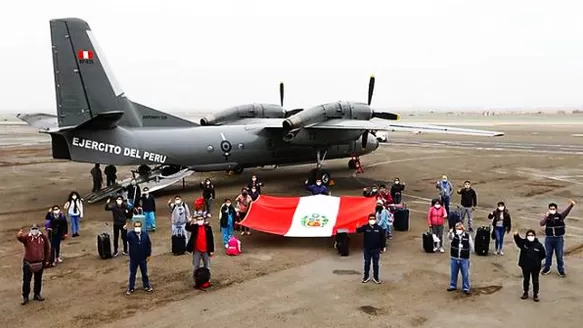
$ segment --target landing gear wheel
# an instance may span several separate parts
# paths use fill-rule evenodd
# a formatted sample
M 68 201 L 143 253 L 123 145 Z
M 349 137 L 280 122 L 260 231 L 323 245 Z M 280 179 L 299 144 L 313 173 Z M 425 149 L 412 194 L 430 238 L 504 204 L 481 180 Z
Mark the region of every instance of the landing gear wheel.
M 309 185 L 310 184 L 315 184 L 316 179 L 317 180 L 321 180 L 323 185 L 328 185 L 331 179 L 331 175 L 330 172 L 324 169 L 312 169 L 310 172 L 308 180 Z
M 348 165 L 349 169 L 354 169 L 352 170 L 356 169 L 356 164 L 354 160 L 352 159 L 348 161 Z

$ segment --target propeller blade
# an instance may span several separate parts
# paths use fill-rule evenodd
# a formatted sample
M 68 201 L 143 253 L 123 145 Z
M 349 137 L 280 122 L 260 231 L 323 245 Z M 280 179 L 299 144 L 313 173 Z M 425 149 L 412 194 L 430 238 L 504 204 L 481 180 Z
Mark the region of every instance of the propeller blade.
M 279 87 L 280 99 L 280 103 L 283 108 L 284 96 L 284 83 L 282 82 L 281 81 Z
M 372 116 L 373 117 L 379 118 L 387 120 L 399 120 L 400 116 L 397 114 L 392 113 L 388 112 L 377 112 L 373 111 Z
M 373 93 L 374 92 L 375 78 L 373 74 L 370 78 L 369 84 L 368 95 L 368 105 L 370 106 L 371 104 Z
M 369 131 L 367 130 L 366 129 L 362 136 L 362 143 L 361 145 L 362 149 L 365 149 L 367 145 L 368 137 L 368 135 Z

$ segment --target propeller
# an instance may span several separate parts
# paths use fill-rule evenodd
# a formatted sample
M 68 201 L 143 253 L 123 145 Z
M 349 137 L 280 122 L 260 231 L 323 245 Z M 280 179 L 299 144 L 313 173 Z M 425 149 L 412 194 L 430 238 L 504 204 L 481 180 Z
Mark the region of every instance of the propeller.
M 394 113 L 386 112 L 377 112 L 371 109 L 372 113 L 371 118 L 377 118 L 389 120 L 398 120 L 400 115 Z M 372 102 L 372 97 L 374 92 L 375 80 L 374 75 L 371 75 L 369 82 L 368 95 L 368 100 L 367 104 L 370 106 Z M 366 148 L 369 133 L 376 135 L 369 130 L 365 130 L 362 136 L 362 149 Z
M 280 102 L 280 103 L 283 108 L 284 96 L 284 83 L 282 82 L 280 82 L 279 86 Z
M 284 99 L 284 83 L 282 82 L 281 81 L 279 85 L 280 103 L 280 104 L 283 109 Z M 284 118 L 287 118 L 293 115 L 302 111 L 303 111 L 303 108 L 296 108 L 298 109 L 293 109 L 288 111 L 284 110 Z

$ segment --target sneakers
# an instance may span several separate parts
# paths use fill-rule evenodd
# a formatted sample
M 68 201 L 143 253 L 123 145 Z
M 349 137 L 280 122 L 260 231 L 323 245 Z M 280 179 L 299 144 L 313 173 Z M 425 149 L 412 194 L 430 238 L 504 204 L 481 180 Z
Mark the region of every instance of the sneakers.
M 62 258 L 59 257 L 59 259 L 58 257 L 56 262 L 58 263 L 62 263 L 63 262 Z
M 534 294 L 536 295 L 533 295 L 533 301 L 535 302 L 539 302 L 540 300 L 538 296 L 539 295 Z
M 115 252 L 113 255 L 114 258 L 118 256 L 119 256 L 119 252 Z
M 499 251 L 499 255 L 503 256 L 504 254 L 504 252 L 503 251 Z
M 144 287 L 144 291 L 148 292 L 152 292 L 153 290 L 153 288 L 151 287 Z
M 433 252 L 437 252 L 438 250 L 437 246 L 436 248 L 435 246 L 433 249 Z
M 456 288 L 452 287 L 450 287 L 446 289 L 448 290 L 446 291 L 451 292 L 456 290 Z
M 134 291 L 134 289 L 129 289 L 126 291 L 126 295 L 128 296 L 131 295 Z
M 520 298 L 523 300 L 529 299 L 528 298 L 529 296 L 527 292 L 524 292 Z
M 374 278 L 372 279 L 375 284 L 381 284 L 381 283 L 380 279 L 376 278 Z
M 35 294 L 37 295 L 34 295 L 33 299 L 37 301 L 41 302 L 45 300 L 40 294 Z
M 127 256 L 128 254 L 125 250 L 124 252 L 123 250 L 122 255 Z
M 559 276 L 562 278 L 565 278 L 566 277 L 566 273 L 564 272 L 559 272 Z
M 471 296 L 471 291 L 469 290 L 464 290 L 463 292 L 464 294 L 469 296 L 470 294 Z
M 246 232 L 247 235 L 251 235 L 251 232 L 249 231 Z
M 439 250 L 440 253 L 444 253 L 444 251 L 443 247 L 440 247 Z
M 228 248 L 228 244 L 226 244 L 224 246 L 226 250 Z
M 29 302 L 29 298 L 27 297 L 23 297 L 23 299 L 21 303 L 21 305 L 25 305 Z
M 543 275 L 548 275 L 551 271 L 550 269 L 546 269 L 546 268 L 540 273 Z
M 370 281 L 370 277 L 365 277 L 362 279 L 362 283 L 366 283 Z
M 242 236 L 244 236 L 246 233 L 244 231 L 239 234 Z

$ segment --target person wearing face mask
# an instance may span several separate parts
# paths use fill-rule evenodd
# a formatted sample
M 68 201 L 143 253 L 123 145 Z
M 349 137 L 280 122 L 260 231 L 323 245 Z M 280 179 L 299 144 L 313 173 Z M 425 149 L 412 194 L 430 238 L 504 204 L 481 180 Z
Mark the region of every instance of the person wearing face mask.
M 549 274 L 551 270 L 552 258 L 553 253 L 555 253 L 557 262 L 557 269 L 560 276 L 565 278 L 566 274 L 564 268 L 564 262 L 563 258 L 564 248 L 565 222 L 566 217 L 567 217 L 575 204 L 574 200 L 569 200 L 569 204 L 567 208 L 561 212 L 557 211 L 558 207 L 556 203 L 550 203 L 548 206 L 548 211 L 544 218 L 540 221 L 540 225 L 545 227 L 545 244 L 546 254 L 545 265 L 542 274 L 544 275 Z
M 389 190 L 386 187 L 386 185 L 382 184 L 379 186 L 379 190 L 376 196 L 377 201 L 378 200 L 382 200 L 385 207 L 389 207 L 392 204 L 394 204 L 394 201 Z
M 329 191 L 326 185 L 324 185 L 320 179 L 316 179 L 315 184 L 309 184 L 309 180 L 305 180 L 304 185 L 306 189 L 306 190 L 310 191 L 312 195 L 329 195 Z
M 40 301 L 44 301 L 44 299 L 41 295 L 43 270 L 50 264 L 49 262 L 51 247 L 49 240 L 46 235 L 42 234 L 38 225 L 34 224 L 26 234 L 21 228 L 17 234 L 17 240 L 22 243 L 24 247 L 23 268 L 23 277 L 22 294 L 23 300 L 21 304 L 24 305 L 29 302 L 30 289 L 31 281 L 34 275 L 34 300 Z
M 399 178 L 398 177 L 394 179 L 394 184 L 391 186 L 390 193 L 394 203 L 396 204 L 400 204 L 402 200 L 402 194 L 405 188 L 405 184 L 401 182 Z
M 380 284 L 382 282 L 379 278 L 379 265 L 380 253 L 386 252 L 386 233 L 377 223 L 375 212 L 368 215 L 368 225 L 359 226 L 357 222 L 356 229 L 357 233 L 363 233 L 363 244 L 364 266 L 364 274 L 362 283 L 367 283 L 370 279 L 370 265 L 372 260 L 373 268 L 373 280 L 376 284 Z
M 250 187 L 252 188 L 248 189 L 250 197 L 251 197 L 252 201 L 256 201 L 258 198 L 260 194 L 257 188 L 255 187 Z
M 363 196 L 368 198 L 371 197 L 376 197 L 378 193 L 378 186 L 376 185 L 374 185 L 370 188 L 363 188 Z
M 470 263 L 470 255 L 474 250 L 474 243 L 470 233 L 465 231 L 463 223 L 459 222 L 455 226 L 455 233 L 452 228 L 449 232 L 449 240 L 451 241 L 450 258 L 450 266 L 451 276 L 449 288 L 447 290 L 448 292 L 455 291 L 457 288 L 458 275 L 461 270 L 462 277 L 463 292 L 467 295 L 471 294 L 469 273 Z
M 133 224 L 133 231 L 128 232 L 127 237 L 127 241 L 129 248 L 129 283 L 126 295 L 130 295 L 134 292 L 136 276 L 138 267 L 139 267 L 142 279 L 143 288 L 147 292 L 152 292 L 153 290 L 150 283 L 148 274 L 147 265 L 152 252 L 152 244 L 148 233 L 142 230 L 142 225 L 140 221 L 135 221 Z
M 140 208 L 142 209 L 145 220 L 146 231 L 150 231 L 155 232 L 156 230 L 156 217 L 155 213 L 156 209 L 156 204 L 154 196 L 149 193 L 149 188 L 144 186 L 143 192 L 141 196 L 140 203 Z
M 214 253 L 214 241 L 212 229 L 210 224 L 205 224 L 204 218 L 199 216 L 195 218 L 189 218 L 186 228 L 191 234 L 187 246 L 187 251 L 192 252 L 193 254 L 193 278 L 196 271 L 200 266 L 200 262 L 202 261 L 205 268 L 210 269 L 210 258 Z
M 453 185 L 446 175 L 443 175 L 441 181 L 437 181 L 436 184 L 436 189 L 438 189 L 439 194 L 441 202 L 441 205 L 443 205 L 447 213 L 449 213 L 449 209 L 451 197 L 453 195 L 454 187 Z
M 135 179 L 132 179 L 128 188 L 127 200 L 127 204 L 129 209 L 133 209 L 134 207 L 139 205 L 139 202 L 141 198 L 141 189 L 139 185 L 137 183 Z
M 546 256 L 545 248 L 543 246 L 536 237 L 536 232 L 531 229 L 526 232 L 526 239 L 521 238 L 518 231 L 514 231 L 514 239 L 517 246 L 520 250 L 519 261 L 518 265 L 521 267 L 523 276 L 523 293 L 520 299 L 528 299 L 529 295 L 530 280 L 532 276 L 533 292 L 533 300 L 538 303 L 539 299 L 539 278 L 542 265 L 541 262 Z
M 67 210 L 69 217 L 72 235 L 73 238 L 78 237 L 80 229 L 79 226 L 80 221 L 83 217 L 83 202 L 81 198 L 77 192 L 73 190 L 69 195 L 67 202 L 64 205 L 64 209 Z
M 183 202 L 182 198 L 179 196 L 175 196 L 174 200 L 170 199 L 168 202 L 168 205 L 171 211 L 171 227 L 172 235 L 177 235 L 185 233 L 185 243 L 189 240 L 189 236 L 190 232 L 186 228 L 187 223 L 191 217 L 191 213 L 189 208 L 187 204 Z
M 246 188 L 243 188 L 240 195 L 237 196 L 236 200 L 238 216 L 237 222 L 240 222 L 244 220 L 247 214 L 250 205 L 253 200 L 251 196 L 248 193 Z M 248 227 L 241 226 L 241 235 L 246 235 L 244 234 L 250 235 L 251 233 Z
M 438 200 L 436 200 L 433 206 L 430 207 L 427 216 L 427 224 L 433 235 L 437 236 L 439 238 L 439 242 L 435 242 L 433 251 L 435 252 L 439 249 L 439 252 L 444 253 L 443 245 L 444 229 L 444 224 L 447 219 L 447 213 L 445 209 L 441 206 L 441 202 Z
M 256 190 L 258 194 L 261 194 L 261 188 L 263 187 L 263 183 L 259 181 L 256 175 L 254 175 L 251 177 L 251 181 L 248 183 L 247 188 L 249 190 L 250 190 L 255 187 Z
M 457 194 L 461 195 L 461 207 L 460 218 L 463 223 L 465 218 L 468 217 L 468 224 L 469 232 L 474 232 L 472 227 L 475 207 L 477 206 L 477 195 L 475 191 L 471 186 L 470 181 L 466 180 L 464 183 L 464 188 L 458 189 Z
M 121 232 L 121 236 L 123 247 L 123 255 L 127 255 L 127 225 L 128 217 L 131 212 L 123 201 L 122 196 L 117 196 L 114 203 L 111 202 L 111 198 L 108 198 L 105 206 L 105 210 L 112 212 L 113 226 L 113 234 L 114 238 L 113 242 L 114 252 L 113 257 L 117 257 L 119 255 L 118 250 L 119 238 Z
M 202 195 L 204 199 L 205 203 L 205 208 L 208 213 L 211 213 L 211 210 L 212 200 L 216 198 L 215 188 L 210 179 L 208 178 L 204 180 L 206 181 L 201 182 L 200 187 L 202 191 Z
M 228 247 L 228 243 L 229 239 L 233 234 L 235 221 L 237 216 L 236 211 L 232 204 L 231 200 L 227 198 L 224 202 L 220 209 L 220 214 L 219 218 L 220 224 L 220 228 L 222 235 L 222 241 L 226 248 Z
M 503 251 L 504 239 L 504 235 L 509 233 L 511 230 L 511 217 L 506 207 L 504 202 L 501 201 L 497 203 L 498 208 L 488 215 L 488 219 L 492 220 L 493 232 L 495 242 L 496 250 L 496 254 L 500 255 L 504 255 Z
M 61 240 L 67 239 L 68 235 L 68 225 L 66 217 L 61 211 L 59 205 L 54 205 L 49 211 L 46 215 L 45 220 L 45 229 L 48 231 L 51 248 L 50 267 L 56 266 L 57 264 L 62 262 L 60 244 L 61 246 Z
M 376 221 L 380 227 L 384 230 L 386 234 L 386 238 L 392 239 L 391 230 L 393 216 L 386 208 L 383 204 L 382 200 L 378 200 L 376 204 L 375 211 Z

